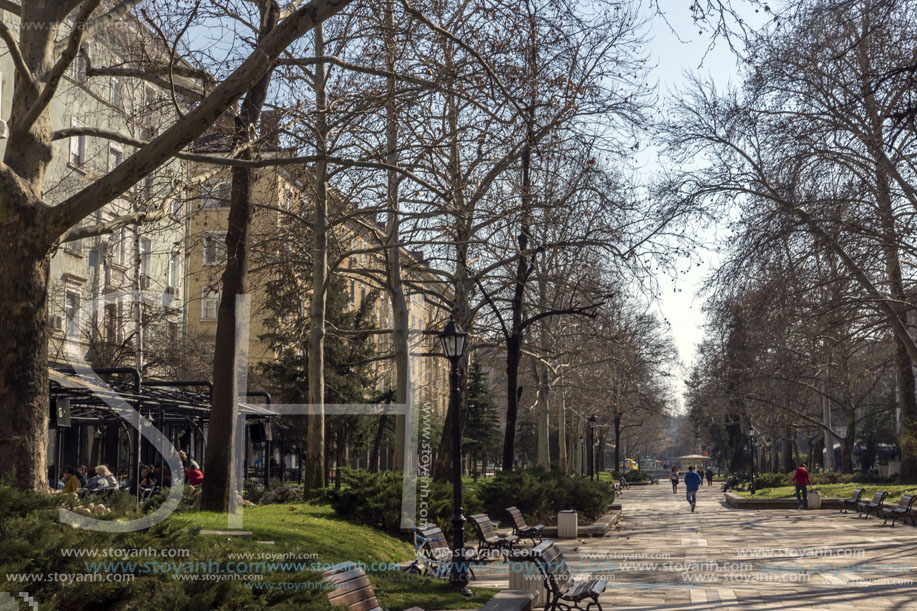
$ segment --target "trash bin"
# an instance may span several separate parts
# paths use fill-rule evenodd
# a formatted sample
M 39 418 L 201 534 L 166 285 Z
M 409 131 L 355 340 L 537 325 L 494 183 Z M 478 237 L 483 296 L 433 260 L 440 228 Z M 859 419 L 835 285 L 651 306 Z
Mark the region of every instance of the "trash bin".
M 547 601 L 547 596 L 544 584 L 544 579 L 533 561 L 520 559 L 516 560 L 509 559 L 509 589 L 534 593 L 535 598 L 532 603 L 532 608 L 544 605 Z
M 813 490 L 808 493 L 808 509 L 821 509 L 821 498 L 820 494 L 817 490 Z
M 557 534 L 558 538 L 577 538 L 578 534 L 578 516 L 576 510 L 563 510 L 558 513 L 557 528 Z

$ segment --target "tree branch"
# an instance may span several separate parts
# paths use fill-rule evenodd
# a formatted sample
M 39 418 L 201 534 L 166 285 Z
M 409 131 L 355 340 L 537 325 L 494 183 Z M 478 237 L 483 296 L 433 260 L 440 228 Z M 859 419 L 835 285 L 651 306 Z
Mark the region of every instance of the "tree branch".
M 210 128 L 231 105 L 268 71 L 286 47 L 313 27 L 347 6 L 351 0 L 313 0 L 277 26 L 240 65 L 197 106 L 150 143 L 136 152 L 116 168 L 100 179 L 51 209 L 47 224 L 47 239 L 51 243 L 80 220 L 111 202 L 131 186 L 160 166 Z
M 67 44 L 57 61 L 51 69 L 46 82 L 37 99 L 31 106 L 22 118 L 15 122 L 13 130 L 23 134 L 27 132 L 38 118 L 45 110 L 50 103 L 57 90 L 61 78 L 76 56 L 79 51 L 85 23 L 91 14 L 99 4 L 101 0 L 85 0 L 80 9 L 67 40 Z
M 33 75 L 23 59 L 20 48 L 8 26 L 0 20 L 0 38 L 5 42 L 7 46 L 16 69 L 19 73 L 21 77 L 25 80 L 34 88 L 36 85 Z

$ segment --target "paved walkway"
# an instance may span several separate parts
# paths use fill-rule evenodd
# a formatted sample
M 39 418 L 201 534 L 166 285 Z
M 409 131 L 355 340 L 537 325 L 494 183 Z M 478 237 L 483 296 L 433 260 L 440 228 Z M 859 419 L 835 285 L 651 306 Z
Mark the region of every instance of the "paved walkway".
M 618 528 L 602 538 L 558 542 L 573 570 L 609 576 L 609 588 L 599 600 L 606 609 L 652 610 L 749 609 L 917 610 L 917 527 L 897 525 L 893 530 L 874 518 L 864 520 L 832 510 L 734 510 L 724 503 L 719 484 L 703 488 L 699 493 L 696 513 L 691 513 L 681 485 L 676 496 L 665 481 L 658 486 L 632 487 L 620 497 L 624 512 Z M 507 564 L 491 564 L 473 585 L 508 588 Z

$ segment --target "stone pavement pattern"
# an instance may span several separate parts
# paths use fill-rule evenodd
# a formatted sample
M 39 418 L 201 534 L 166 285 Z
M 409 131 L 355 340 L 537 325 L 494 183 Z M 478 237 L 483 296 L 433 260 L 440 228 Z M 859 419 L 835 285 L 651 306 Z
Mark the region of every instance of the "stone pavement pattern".
M 668 485 L 629 488 L 620 498 L 624 513 L 617 529 L 603 538 L 557 541 L 573 571 L 609 577 L 608 588 L 599 600 L 606 610 L 796 609 L 917 611 L 917 528 L 910 525 L 882 526 L 882 520 L 872 517 L 867 520 L 833 510 L 737 510 L 725 504 L 719 484 L 703 487 L 698 494 L 696 513 L 691 513 L 681 485 L 676 496 Z M 508 566 L 503 562 L 476 569 L 478 577 L 471 585 L 508 589 Z

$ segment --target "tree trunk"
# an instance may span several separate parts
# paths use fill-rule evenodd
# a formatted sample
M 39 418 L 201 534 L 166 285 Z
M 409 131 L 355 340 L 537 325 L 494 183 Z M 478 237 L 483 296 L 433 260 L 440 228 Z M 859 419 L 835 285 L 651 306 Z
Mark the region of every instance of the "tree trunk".
M 793 442 L 789 433 L 787 433 L 781 437 L 782 441 L 782 470 L 786 473 L 790 473 L 794 470 L 793 447 Z
M 43 208 L 37 199 L 42 192 L 45 169 L 52 156 L 50 106 L 39 114 L 29 131 L 11 134 L 5 148 L 4 163 L 21 178 L 21 183 L 0 188 L 0 284 L 3 288 L 3 297 L 0 301 L 0 455 L 0 473 L 5 475 L 13 471 L 18 488 L 45 491 L 48 487 L 47 461 L 49 410 L 48 345 L 49 338 L 47 290 L 53 237 L 49 233 Z M 39 86 L 28 83 L 16 70 L 9 118 L 23 117 L 35 103 L 55 60 L 53 49 L 60 23 L 71 9 L 63 3 L 57 2 L 21 2 L 21 22 L 39 24 L 48 27 L 20 28 L 19 35 L 20 50 Z
M 16 485 L 22 489 L 47 491 L 47 457 L 49 410 L 47 287 L 50 257 L 46 250 L 37 248 L 33 237 L 10 225 L 0 225 L 0 254 L 0 277 L 0 283 L 4 288 L 4 295 L 0 302 L 0 423 L 0 470 L 4 475 L 14 470 Z
M 566 422 L 565 393 L 563 386 L 563 382 L 561 379 L 561 399 L 558 408 L 558 469 L 564 473 L 570 473 L 568 454 L 568 446 Z
M 247 291 L 249 232 L 253 205 L 252 201 L 253 173 L 250 168 L 233 166 L 230 208 L 226 238 L 227 261 L 223 275 L 214 352 L 212 403 L 205 466 L 207 475 L 202 486 L 201 508 L 208 511 L 223 512 L 227 510 L 232 482 L 233 454 L 241 378 L 247 376 L 248 363 L 236 361 L 241 349 L 237 342 L 248 339 L 247 320 L 240 319 L 239 305 L 247 308 L 247 302 L 240 299 Z M 271 79 L 269 70 L 246 95 L 239 116 L 234 123 L 233 148 L 252 142 Z M 278 22 L 279 8 L 274 0 L 261 3 L 261 27 L 259 38 L 266 36 Z M 239 154 L 240 159 L 251 159 L 253 150 L 246 145 Z M 247 326 L 239 333 L 241 325 Z
M 596 469 L 596 473 L 599 474 L 605 471 L 605 449 L 607 440 L 608 432 L 604 427 L 602 431 L 599 435 L 598 446 L 596 457 L 597 461 Z
M 386 263 L 387 289 L 392 311 L 392 338 L 395 374 L 395 402 L 402 405 L 409 404 L 410 398 L 409 315 L 402 280 L 400 224 L 399 174 L 393 170 L 387 170 Z M 386 0 L 384 21 L 385 29 L 386 66 L 390 75 L 387 79 L 386 122 L 386 133 L 387 163 L 394 168 L 399 163 L 398 141 L 398 114 L 397 110 L 395 73 L 397 53 L 394 25 L 394 1 Z M 395 418 L 395 470 L 403 470 L 406 445 L 406 417 L 398 414 Z
M 620 472 L 621 468 L 620 457 L 620 447 L 621 425 L 621 417 L 619 414 L 615 413 L 613 421 L 614 425 L 614 430 L 615 448 L 614 452 L 615 460 L 615 465 L 614 470 Z
M 458 140 L 459 127 L 457 102 L 454 92 L 450 89 L 446 95 L 447 117 L 450 135 L 449 158 L 451 187 L 453 191 L 454 219 L 456 229 L 454 246 L 456 255 L 454 281 L 454 298 L 452 314 L 457 322 L 467 333 L 472 329 L 472 313 L 468 303 L 468 293 L 473 284 L 467 265 L 468 246 L 471 236 L 472 213 L 466 208 L 465 187 L 465 180 L 461 167 L 461 151 Z M 460 410 L 459 418 L 460 426 L 465 422 L 462 414 L 467 402 L 467 374 L 468 356 L 466 347 L 466 355 L 458 362 L 458 405 L 453 405 L 451 401 L 446 416 L 433 470 L 433 480 L 441 482 L 451 481 L 454 449 L 452 445 L 453 413 L 454 408 Z M 451 49 L 446 45 L 446 71 L 450 83 L 454 76 L 454 69 Z
M 378 472 L 379 466 L 380 449 L 387 421 L 388 415 L 384 414 L 380 416 L 377 430 L 374 438 L 369 460 L 368 470 L 373 473 Z
M 524 296 L 527 282 L 534 266 L 529 260 L 531 209 L 532 205 L 531 190 L 531 157 L 535 143 L 534 128 L 537 98 L 536 77 L 534 73 L 538 67 L 537 38 L 532 24 L 529 42 L 530 46 L 527 65 L 532 72 L 529 75 L 529 104 L 526 110 L 526 120 L 525 145 L 521 154 L 521 216 L 519 232 L 517 236 L 517 260 L 511 304 L 512 320 L 506 344 L 507 351 L 506 362 L 507 384 L 507 413 L 503 452 L 503 470 L 512 470 L 513 466 L 515 432 L 518 407 L 522 389 L 518 387 L 518 370 L 521 362 L 522 346 L 524 339 Z
M 536 407 L 537 425 L 536 429 L 538 437 L 537 448 L 537 457 L 538 465 L 549 470 L 551 465 L 550 456 L 550 419 L 548 398 L 549 388 L 548 378 L 550 374 L 547 366 L 533 359 L 533 373 L 537 387 L 537 400 Z
M 309 432 L 307 442 L 307 459 L 304 492 L 306 497 L 310 498 L 325 485 L 326 472 L 324 468 L 325 456 L 324 379 L 324 341 L 326 329 L 326 301 L 328 280 L 328 260 L 327 233 L 328 229 L 327 172 L 327 162 L 321 161 L 316 164 L 314 190 L 313 227 L 313 289 L 310 305 L 310 322 L 308 344 L 308 396 L 313 414 L 309 416 Z M 314 79 L 317 115 L 317 136 L 316 152 L 320 155 L 326 155 L 328 130 L 324 63 L 318 62 L 314 69 Z M 316 57 L 324 57 L 323 25 L 318 23 L 313 30 Z
M 882 248 L 885 261 L 885 270 L 891 296 L 891 308 L 894 315 L 906 329 L 910 307 L 902 276 L 899 248 L 900 237 L 896 222 L 887 161 L 884 150 L 884 119 L 877 106 L 874 90 L 870 79 L 873 72 L 867 42 L 873 37 L 869 13 L 863 18 L 862 29 L 864 43 L 857 46 L 857 59 L 865 92 L 864 101 L 871 132 L 865 142 L 870 151 L 875 168 L 876 201 L 882 234 Z M 897 377 L 898 399 L 901 412 L 902 424 L 899 436 L 899 445 L 901 453 L 901 468 L 899 478 L 902 482 L 917 481 L 917 393 L 915 389 L 914 361 L 902 337 L 895 335 L 894 361 Z

